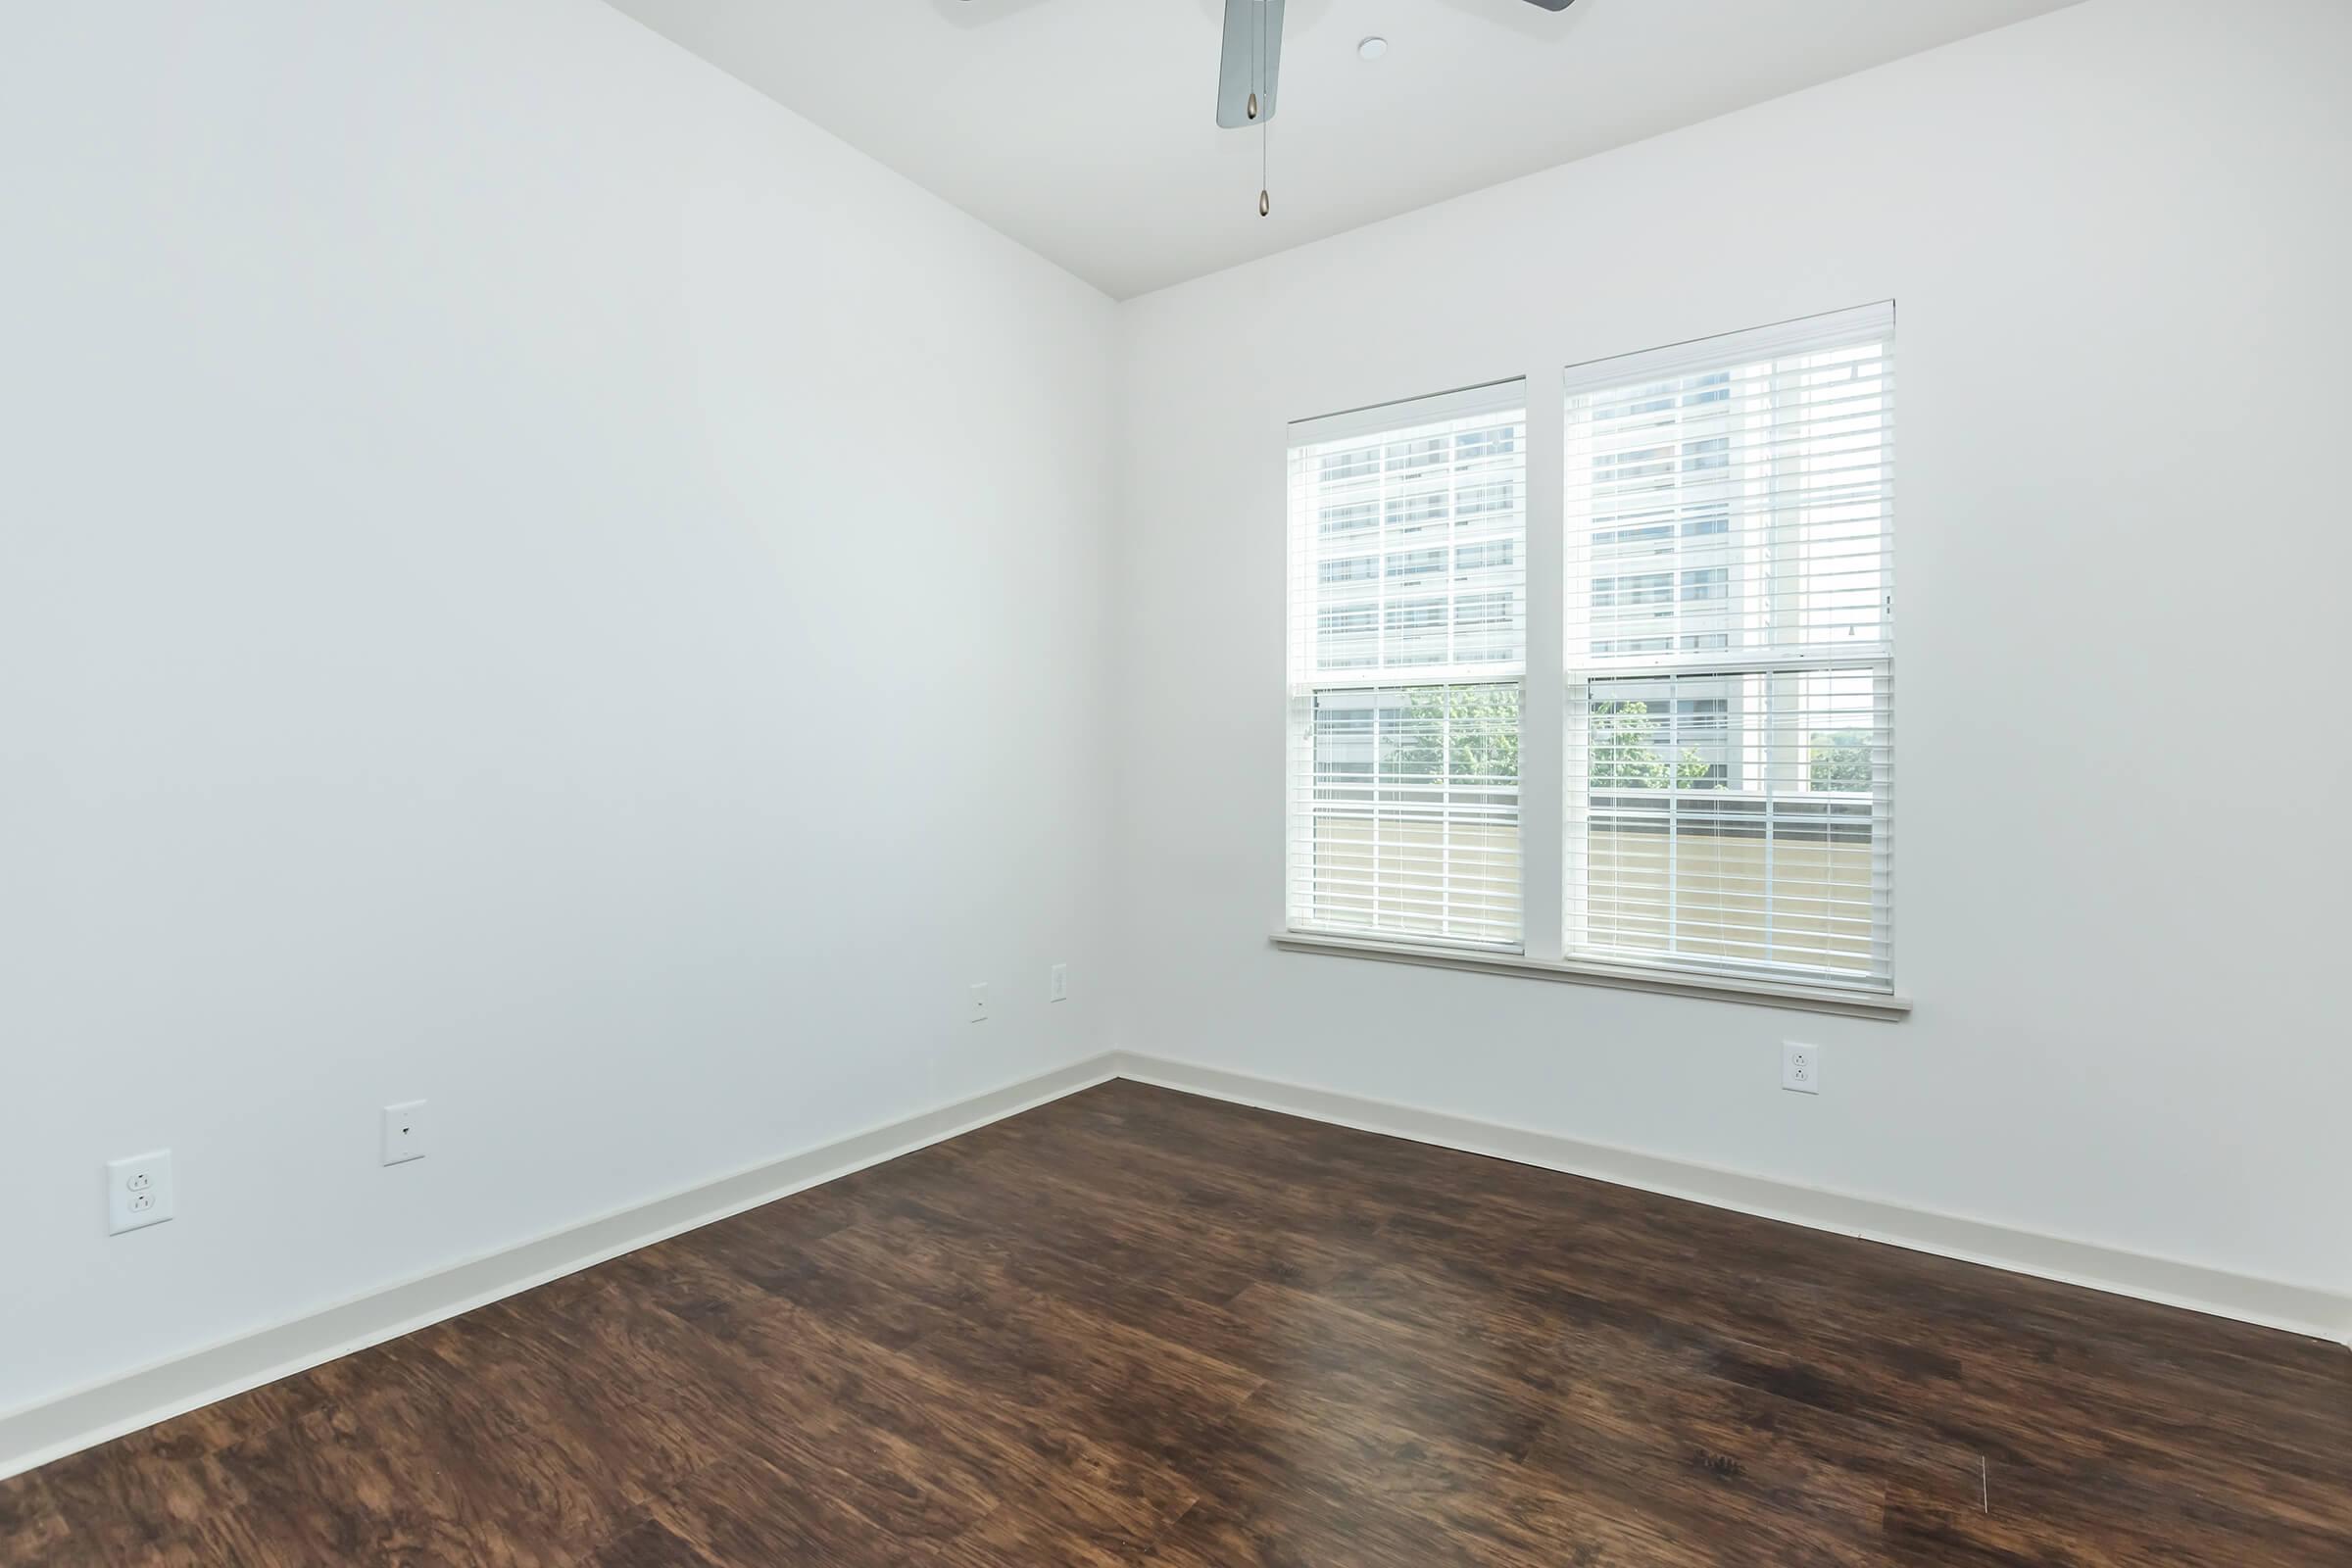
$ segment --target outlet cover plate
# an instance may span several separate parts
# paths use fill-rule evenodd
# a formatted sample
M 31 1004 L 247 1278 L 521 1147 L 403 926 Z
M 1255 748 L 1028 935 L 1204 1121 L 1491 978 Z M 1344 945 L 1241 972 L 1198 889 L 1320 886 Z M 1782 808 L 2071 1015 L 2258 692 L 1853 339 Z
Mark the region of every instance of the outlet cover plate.
M 428 1151 L 427 1136 L 426 1102 L 418 1100 L 387 1105 L 381 1111 L 381 1161 L 386 1167 L 422 1158 Z
M 1784 1042 L 1782 1087 L 1788 1092 L 1819 1095 L 1822 1073 L 1821 1049 L 1816 1046 L 1795 1042 Z
M 174 1217 L 175 1207 L 172 1156 L 168 1149 L 113 1161 L 107 1164 L 109 1235 L 120 1234 L 169 1221 Z

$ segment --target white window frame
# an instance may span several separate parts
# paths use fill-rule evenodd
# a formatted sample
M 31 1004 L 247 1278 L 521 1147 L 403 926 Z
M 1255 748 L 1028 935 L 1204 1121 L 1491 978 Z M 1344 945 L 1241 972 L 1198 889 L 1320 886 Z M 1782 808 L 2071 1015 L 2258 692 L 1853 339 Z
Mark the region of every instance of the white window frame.
M 1568 601 L 1589 591 L 1590 573 L 1572 580 L 1565 499 L 1569 388 L 1610 385 L 1606 361 L 1527 379 L 1525 590 L 1527 625 L 1520 740 L 1521 943 L 1508 947 L 1474 947 L 1368 932 L 1311 928 L 1287 897 L 1284 926 L 1272 940 L 1279 949 L 1892 1020 L 1911 1012 L 1893 970 L 1891 867 L 1893 643 L 1892 478 L 1889 472 L 1879 546 L 1886 599 L 1881 637 L 1871 647 L 1775 648 L 1766 660 L 1724 647 L 1687 647 L 1681 620 L 1693 603 L 1711 614 L 1718 600 L 1684 601 L 1685 571 L 1714 568 L 1703 546 L 1688 561 L 1682 548 L 1630 571 L 1669 571 L 1672 648 L 1648 655 L 1595 661 L 1569 639 L 1589 635 L 1591 606 Z M 1832 974 L 1778 963 L 1693 962 L 1597 948 L 1577 927 L 1576 900 L 1588 791 L 1581 736 L 1590 683 L 1596 678 L 1795 679 L 1832 670 L 1868 670 L 1879 724 L 1870 795 L 1874 871 L 1871 973 Z M 1622 358 L 1641 367 L 1750 362 L 1817 343 L 1880 318 L 1891 352 L 1894 305 L 1886 303 Z M 1295 679 L 1298 628 L 1294 623 L 1290 732 L 1295 769 L 1299 740 Z M 1738 757 L 1741 719 L 1735 702 L 1724 744 Z M 1736 601 L 1744 590 L 1736 565 L 1724 589 Z M 1286 830 L 1295 844 L 1297 825 L 1286 810 Z
M 1453 754 L 1450 715 L 1436 734 L 1441 772 L 1429 786 L 1384 773 L 1378 715 L 1411 705 L 1414 693 L 1452 692 L 1507 688 L 1516 694 L 1521 730 L 1525 726 L 1528 472 L 1526 381 L 1514 379 L 1296 422 L 1291 429 L 1286 525 L 1289 535 L 1285 894 L 1285 932 L 1483 953 L 1523 953 L 1526 916 L 1524 864 L 1525 800 L 1515 780 L 1506 792 L 1476 781 L 1457 787 L 1446 767 Z M 1346 548 L 1382 564 L 1372 575 L 1340 577 L 1327 572 L 1324 483 L 1308 474 L 1334 448 L 1364 441 L 1377 451 L 1435 428 L 1445 446 L 1446 503 L 1428 540 L 1397 540 L 1387 460 L 1370 473 L 1375 511 L 1366 539 Z M 1320 823 L 1357 814 L 1325 799 L 1340 783 L 1317 770 L 1321 705 L 1358 698 L 1374 717 L 1367 781 L 1367 871 L 1329 871 Z M 1443 603 L 1446 612 L 1411 640 L 1443 644 L 1442 658 L 1394 660 L 1396 563 L 1437 555 L 1442 566 L 1410 577 L 1408 609 Z M 1490 850 L 1456 843 L 1457 828 L 1468 840 L 1488 814 L 1510 827 L 1518 872 L 1508 923 L 1476 890 L 1494 885 Z M 1331 587 L 1361 583 L 1343 592 L 1345 611 L 1368 602 L 1376 620 L 1365 629 L 1370 654 L 1363 663 L 1326 662 Z M 1518 432 L 1497 467 L 1464 473 L 1462 464 L 1494 461 L 1484 452 L 1462 459 L 1458 442 L 1501 416 Z M 1503 600 L 1500 654 L 1487 632 L 1465 650 L 1463 627 L 1462 610 L 1491 596 Z M 1491 553 L 1488 517 L 1502 519 L 1517 535 L 1510 552 L 1464 568 L 1458 556 L 1464 545 Z M 1461 497 L 1506 479 L 1518 488 L 1514 505 L 1463 511 Z M 1406 848 L 1387 851 L 1387 831 L 1402 824 Z M 1361 875 L 1363 892 L 1331 891 Z M 1424 493 L 1422 475 L 1409 482 L 1406 498 Z

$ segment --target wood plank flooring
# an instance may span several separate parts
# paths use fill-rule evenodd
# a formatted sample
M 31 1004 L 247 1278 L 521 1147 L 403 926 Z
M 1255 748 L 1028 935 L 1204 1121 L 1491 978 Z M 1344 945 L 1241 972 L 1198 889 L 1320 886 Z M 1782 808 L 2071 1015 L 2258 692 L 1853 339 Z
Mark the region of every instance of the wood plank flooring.
M 586 1564 L 599 1568 L 1376 1568 L 1897 1564 L 2352 1565 L 2352 1353 L 2328 1346 L 1521 1167 L 1124 1083 L 1109 1084 L 0 1484 L 0 1564 Z

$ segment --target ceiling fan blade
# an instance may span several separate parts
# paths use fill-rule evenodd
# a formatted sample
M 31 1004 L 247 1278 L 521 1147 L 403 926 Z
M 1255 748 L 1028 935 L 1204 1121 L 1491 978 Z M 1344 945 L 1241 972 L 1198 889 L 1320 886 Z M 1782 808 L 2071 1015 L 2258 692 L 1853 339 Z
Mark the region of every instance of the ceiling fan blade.
M 1217 112 L 1217 125 L 1230 128 L 1261 123 L 1273 117 L 1278 101 L 1280 57 L 1285 0 L 1225 0 L 1225 16 Z M 1255 120 L 1249 115 L 1249 101 L 1253 89 L 1259 98 Z
M 1530 3 L 1551 12 L 1560 12 L 1565 10 L 1572 4 L 1574 0 L 1529 0 Z

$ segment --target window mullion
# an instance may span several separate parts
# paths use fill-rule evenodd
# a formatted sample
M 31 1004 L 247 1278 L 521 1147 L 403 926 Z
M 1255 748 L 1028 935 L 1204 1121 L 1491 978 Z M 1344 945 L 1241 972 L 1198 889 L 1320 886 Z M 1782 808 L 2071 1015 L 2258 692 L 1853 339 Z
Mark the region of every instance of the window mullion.
M 1531 957 L 1551 962 L 1564 955 L 1567 801 L 1566 555 L 1563 527 L 1565 454 L 1564 389 L 1557 375 L 1533 378 L 1528 385 L 1525 535 L 1526 656 L 1521 707 L 1520 770 L 1521 916 L 1524 951 Z

